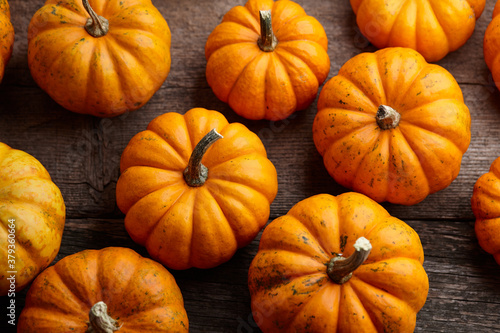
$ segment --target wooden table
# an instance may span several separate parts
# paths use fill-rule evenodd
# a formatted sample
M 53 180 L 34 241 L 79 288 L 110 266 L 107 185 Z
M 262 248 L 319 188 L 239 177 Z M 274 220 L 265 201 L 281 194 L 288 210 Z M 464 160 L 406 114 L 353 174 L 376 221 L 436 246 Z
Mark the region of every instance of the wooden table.
M 103 119 L 71 113 L 58 105 L 33 82 L 27 64 L 27 28 L 31 17 L 42 4 L 41 0 L 11 0 L 12 19 L 16 32 L 14 51 L 0 88 L 0 141 L 31 154 L 41 161 L 61 190 L 67 206 L 67 218 L 61 248 L 56 261 L 70 254 L 89 248 L 98 249 L 109 246 L 129 247 L 147 256 L 145 249 L 133 243 L 124 229 L 123 216 L 115 204 L 115 188 L 119 173 L 119 157 L 132 136 L 145 128 L 152 119 L 165 112 L 183 113 L 196 106 L 220 111 L 232 122 L 241 122 L 261 137 L 278 172 L 279 192 L 271 207 L 271 220 L 286 213 L 298 201 L 318 193 L 340 194 L 349 190 L 336 184 L 325 170 L 321 157 L 314 147 L 311 128 L 316 111 L 316 102 L 308 108 L 283 121 L 249 121 L 238 116 L 225 104 L 217 99 L 206 82 L 204 48 L 207 37 L 228 10 L 234 6 L 244 4 L 244 0 L 153 0 L 169 24 L 172 32 L 172 67 L 166 82 L 147 104 L 140 110 L 111 119 Z M 461 172 L 456 180 L 446 189 L 430 196 L 418 205 L 408 207 L 384 204 L 390 213 L 408 223 L 419 233 L 425 252 L 425 268 L 431 281 L 426 305 L 418 315 L 416 332 L 500 332 L 500 267 L 478 245 L 473 228 L 475 220 L 469 205 L 473 186 L 479 176 L 487 171 L 492 161 L 500 155 L 500 93 L 495 87 L 483 58 L 482 43 L 484 33 L 492 14 L 494 0 L 487 0 L 487 5 L 472 37 L 463 47 L 438 63 L 451 72 L 460 84 L 472 117 L 472 141 L 463 159 Z M 228 262 L 214 269 L 202 270 L 173 271 L 184 297 L 192 332 L 260 332 L 252 320 L 247 282 L 247 269 L 258 248 L 260 233 L 256 240 L 241 250 Z M 348 0 L 305 0 L 299 1 L 309 15 L 316 17 L 323 24 L 329 39 L 328 52 L 332 63 L 329 79 L 337 73 L 342 64 L 358 53 L 376 50 L 360 35 Z M 25 290 L 16 295 L 19 314 L 24 302 Z M 8 327 L 6 317 L 2 314 L 0 330 L 4 333 Z

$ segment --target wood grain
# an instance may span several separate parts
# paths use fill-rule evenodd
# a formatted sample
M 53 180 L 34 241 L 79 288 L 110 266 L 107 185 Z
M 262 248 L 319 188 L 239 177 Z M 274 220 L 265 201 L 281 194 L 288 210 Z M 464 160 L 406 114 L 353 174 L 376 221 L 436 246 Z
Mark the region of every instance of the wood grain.
M 318 193 L 340 194 L 348 190 L 336 184 L 326 171 L 312 140 L 312 124 L 316 111 L 316 101 L 306 110 L 297 113 L 282 122 L 249 121 L 238 116 L 225 104 L 217 99 L 206 82 L 204 47 L 207 37 L 231 7 L 246 3 L 241 0 L 211 0 L 152 0 L 168 22 L 172 32 L 172 68 L 167 80 L 149 102 L 142 109 L 111 119 L 101 119 L 72 113 L 59 106 L 33 82 L 27 63 L 27 29 L 30 19 L 43 2 L 31 0 L 11 0 L 12 19 L 16 34 L 14 52 L 0 87 L 0 141 L 31 154 L 43 163 L 62 192 L 67 206 L 67 220 L 61 248 L 55 262 L 67 255 L 89 248 L 101 248 L 109 246 L 127 246 L 148 257 L 145 249 L 133 243 L 123 227 L 123 215 L 116 206 L 115 191 L 121 153 L 134 134 L 144 129 L 153 118 L 165 112 L 183 113 L 196 106 L 220 111 L 232 122 L 241 122 L 259 135 L 278 171 L 279 192 L 271 207 L 271 219 L 283 215 L 298 201 Z M 482 51 L 482 39 L 494 6 L 494 1 L 489 0 L 471 39 L 460 49 L 438 62 L 455 76 L 461 87 L 472 117 L 472 141 L 463 159 L 461 171 L 457 179 L 446 189 L 430 196 L 418 205 L 408 207 L 384 204 L 391 214 L 407 222 L 420 234 L 426 257 L 424 265 L 431 281 L 427 303 L 418 315 L 416 332 L 500 332 L 500 267 L 478 246 L 473 229 L 474 219 L 470 206 L 472 187 L 479 176 L 487 171 L 492 161 L 500 155 L 500 95 L 484 62 Z M 258 248 L 259 235 L 250 245 L 242 249 L 228 262 L 214 269 L 179 271 L 173 272 L 184 295 L 192 332 L 260 332 L 252 319 L 246 278 L 248 267 Z M 328 52 L 331 62 L 330 79 L 349 58 L 362 52 L 376 50 L 360 34 L 348 1 L 303 0 L 299 2 L 309 15 L 316 17 L 324 26 L 329 40 Z M 18 315 L 22 307 L 26 290 L 16 295 Z M 11 329 L 4 316 L 0 320 L 0 331 L 5 332 Z

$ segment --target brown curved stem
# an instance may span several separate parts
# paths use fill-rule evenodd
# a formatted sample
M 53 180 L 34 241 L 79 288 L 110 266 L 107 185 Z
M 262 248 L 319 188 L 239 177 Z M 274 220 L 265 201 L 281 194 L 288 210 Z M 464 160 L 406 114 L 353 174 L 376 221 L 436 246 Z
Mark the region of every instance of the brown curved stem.
M 277 47 L 278 42 L 273 32 L 272 25 L 271 10 L 259 11 L 260 19 L 261 35 L 258 41 L 258 45 L 261 50 L 267 52 L 272 52 Z
M 117 321 L 110 317 L 107 312 L 107 305 L 101 301 L 93 305 L 89 313 L 89 325 L 86 333 L 112 333 L 119 330 L 120 328 L 117 323 Z
M 389 106 L 385 105 L 380 105 L 377 112 L 376 117 L 376 121 L 378 125 L 382 130 L 393 129 L 397 127 L 400 121 L 401 116 L 396 110 Z
M 83 6 L 87 12 L 90 16 L 85 25 L 86 31 L 92 36 L 97 38 L 103 36 L 107 34 L 109 30 L 109 22 L 106 18 L 97 15 L 90 5 L 88 0 L 82 0 Z
M 352 277 L 352 273 L 361 265 L 365 262 L 369 255 L 372 248 L 372 246 L 368 239 L 361 237 L 357 239 L 354 245 L 355 251 L 350 257 L 346 258 L 339 256 L 332 258 L 329 263 L 327 269 L 327 273 L 330 279 L 334 282 L 338 284 L 342 284 L 348 281 Z
M 184 171 L 184 178 L 186 182 L 189 186 L 196 187 L 202 186 L 205 182 L 208 177 L 208 170 L 201 162 L 204 155 L 207 150 L 214 142 L 224 137 L 218 133 L 217 133 L 216 129 L 212 129 L 209 133 L 202 138 L 195 147 L 192 153 L 187 167 Z

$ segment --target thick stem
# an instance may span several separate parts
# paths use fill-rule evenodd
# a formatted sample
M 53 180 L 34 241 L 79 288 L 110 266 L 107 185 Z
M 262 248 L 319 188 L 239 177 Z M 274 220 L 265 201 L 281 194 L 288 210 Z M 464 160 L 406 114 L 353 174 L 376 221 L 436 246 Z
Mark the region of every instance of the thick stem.
M 377 112 L 376 117 L 376 121 L 378 125 L 382 130 L 393 129 L 397 127 L 400 121 L 401 116 L 396 110 L 389 106 L 384 105 L 380 105 Z
M 271 10 L 259 11 L 260 19 L 261 35 L 258 40 L 258 45 L 262 51 L 268 52 L 272 52 L 277 47 L 278 42 L 273 32 L 272 27 Z
M 103 36 L 107 34 L 109 30 L 109 22 L 106 18 L 97 15 L 90 5 L 88 0 L 82 0 L 83 6 L 87 12 L 90 16 L 85 25 L 86 31 L 92 36 L 97 38 Z
M 216 129 L 212 129 L 208 134 L 201 139 L 195 147 L 192 153 L 187 167 L 184 171 L 184 178 L 186 182 L 189 186 L 196 187 L 202 186 L 205 182 L 208 176 L 208 170 L 201 162 L 204 155 L 207 150 L 214 142 L 224 137 L 218 133 L 217 133 Z
M 370 241 L 364 237 L 359 237 L 356 241 L 354 245 L 355 251 L 350 257 L 346 258 L 339 256 L 332 258 L 329 263 L 327 269 L 327 273 L 330 279 L 334 282 L 338 284 L 342 284 L 348 281 L 352 277 L 352 273 L 361 265 L 365 262 L 369 255 L 372 248 Z
M 117 323 L 117 321 L 110 317 L 107 312 L 107 306 L 104 302 L 100 301 L 94 305 L 91 309 L 89 313 L 89 325 L 86 333 L 112 333 L 119 330 L 120 328 Z

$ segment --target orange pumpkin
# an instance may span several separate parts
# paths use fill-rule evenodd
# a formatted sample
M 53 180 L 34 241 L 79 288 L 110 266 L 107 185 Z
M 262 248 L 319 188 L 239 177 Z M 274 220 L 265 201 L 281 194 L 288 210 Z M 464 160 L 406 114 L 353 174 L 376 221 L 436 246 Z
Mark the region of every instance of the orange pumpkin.
M 470 141 L 470 115 L 459 86 L 451 74 L 438 65 L 428 64 L 422 56 L 415 51 L 407 48 L 388 48 L 372 53 L 364 53 L 356 56 L 343 65 L 338 74 L 324 85 L 318 101 L 318 111 L 313 126 L 313 136 L 317 149 L 323 157 L 325 165 L 330 174 L 339 184 L 367 195 L 379 202 L 385 201 L 407 205 L 417 204 L 430 194 L 447 187 L 458 176 L 462 156 L 468 148 Z
M 475 28 L 476 21 L 483 12 L 485 5 L 485 0 L 450 0 L 446 1 L 440 0 L 418 1 L 394 0 L 390 1 L 370 0 L 349 0 L 356 16 L 357 24 L 362 34 L 373 44 L 378 48 L 393 47 L 408 47 L 416 50 L 424 56 L 426 60 L 432 62 L 440 60 L 450 52 L 454 51 L 463 46 L 471 36 Z
M 185 269 L 192 267 L 207 268 L 216 266 L 230 259 L 237 249 L 249 244 L 269 219 L 270 205 L 277 193 L 277 175 L 273 164 L 267 159 L 266 150 L 258 136 L 239 123 L 229 123 L 220 112 L 197 108 L 182 115 L 170 112 L 155 118 L 144 131 L 133 137 L 122 154 L 120 168 L 122 173 L 116 187 L 117 205 L 126 214 L 124 226 L 134 241 L 146 247 L 152 257 L 170 268 Z
M 60 190 L 52 181 L 50 176 L 41 163 L 32 156 L 22 151 L 11 148 L 5 144 L 0 143 L 0 219 L 1 223 L 0 232 L 0 295 L 8 295 L 13 289 L 17 292 L 25 287 L 44 269 L 53 261 L 59 251 L 65 220 L 65 205 Z M 15 289 L 11 286 L 15 279 Z
M 491 165 L 489 172 L 481 176 L 475 184 L 471 201 L 472 209 L 476 219 L 475 226 L 475 230 L 480 246 L 487 252 L 493 255 L 497 263 L 500 265 L 500 156 Z
M 0 0 L 0 81 L 2 80 L 4 73 L 5 68 L 8 61 L 12 53 L 14 40 L 14 30 L 12 24 L 10 20 L 10 14 L 9 5 L 7 0 Z
M 483 43 L 483 48 L 484 58 L 487 65 L 492 73 L 493 79 L 497 87 L 500 89 L 500 22 L 500 1 L 497 1 L 493 12 L 493 19 L 489 24 L 485 32 Z
M 254 319 L 263 332 L 388 332 L 401 333 L 414 331 L 417 313 L 425 303 L 429 287 L 427 275 L 422 265 L 424 258 L 423 248 L 416 232 L 401 220 L 390 216 L 384 208 L 364 195 L 357 193 L 346 193 L 336 197 L 326 194 L 315 195 L 298 203 L 286 214 L 271 222 L 263 232 L 258 251 L 250 266 L 248 280 Z
M 164 267 L 150 259 L 142 257 L 131 249 L 115 247 L 98 250 L 87 250 L 65 257 L 37 277 L 30 288 L 26 297 L 26 303 L 18 321 L 18 332 L 28 333 L 111 332 L 115 331 L 132 333 L 157 332 L 188 332 L 188 320 L 181 292 L 176 283 L 174 278 Z
M 102 117 L 110 117 L 141 108 L 162 85 L 170 70 L 170 45 L 171 37 L 169 27 L 160 13 L 152 4 L 150 0 L 128 0 L 116 1 L 94 0 L 47 0 L 44 6 L 35 13 L 29 25 L 28 38 L 28 62 L 31 73 L 36 83 L 58 103 L 70 111 Z
M 205 48 L 205 53 L 207 61 L 206 76 L 208 83 L 217 97 L 227 104 L 238 114 L 248 119 L 261 119 L 278 120 L 286 118 L 295 111 L 307 108 L 315 98 L 319 87 L 327 77 L 330 67 L 330 62 L 327 52 L 327 36 L 321 24 L 314 18 L 306 14 L 302 7 L 292 1 L 250 0 L 244 5 L 232 8 L 223 18 L 222 23 L 215 28 L 208 38 Z

